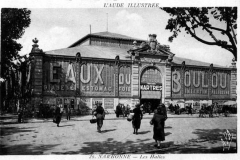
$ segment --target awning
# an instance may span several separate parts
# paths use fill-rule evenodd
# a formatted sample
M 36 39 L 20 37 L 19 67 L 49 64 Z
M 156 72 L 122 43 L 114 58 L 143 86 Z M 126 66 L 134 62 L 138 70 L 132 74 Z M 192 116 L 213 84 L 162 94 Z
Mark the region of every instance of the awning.
M 224 105 L 233 105 L 237 104 L 236 101 L 228 101 L 224 103 L 222 104 Z
M 141 91 L 141 98 L 144 99 L 161 99 L 161 92 L 159 91 Z

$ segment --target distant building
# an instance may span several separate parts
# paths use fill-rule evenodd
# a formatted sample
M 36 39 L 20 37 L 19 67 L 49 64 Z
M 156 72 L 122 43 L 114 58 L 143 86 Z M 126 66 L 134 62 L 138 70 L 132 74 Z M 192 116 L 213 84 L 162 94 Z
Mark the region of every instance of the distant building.
M 177 57 L 171 52 L 169 46 L 161 45 L 157 42 L 155 34 L 149 35 L 149 41 L 134 38 L 110 32 L 101 32 L 87 35 L 71 45 L 67 48 L 43 52 L 39 49 L 36 40 L 30 55 L 35 56 L 35 62 L 32 66 L 33 71 L 31 76 L 32 89 L 33 89 L 31 102 L 37 109 L 40 103 L 52 105 L 62 104 L 65 108 L 68 104 L 75 109 L 86 107 L 92 108 L 96 102 L 102 103 L 104 108 L 113 111 L 118 103 L 128 104 L 133 107 L 136 103 L 152 102 L 153 107 L 160 103 L 170 104 L 180 102 L 192 103 L 194 107 L 199 108 L 201 104 L 206 103 L 211 104 L 215 102 L 222 103 L 228 100 L 236 100 L 236 69 L 235 65 L 231 68 L 208 64 L 208 63 Z

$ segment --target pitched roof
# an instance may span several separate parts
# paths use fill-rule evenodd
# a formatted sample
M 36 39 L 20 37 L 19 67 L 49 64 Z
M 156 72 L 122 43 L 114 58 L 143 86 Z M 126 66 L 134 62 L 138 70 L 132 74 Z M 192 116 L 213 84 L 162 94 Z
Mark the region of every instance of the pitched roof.
M 114 58 L 118 55 L 121 61 L 122 60 L 130 60 L 130 59 L 126 57 L 130 55 L 127 52 L 130 48 L 111 47 L 107 46 L 86 45 L 85 45 L 79 46 L 78 46 L 70 48 L 59 49 L 57 50 L 47 51 L 44 53 L 48 55 L 65 56 L 71 56 L 75 57 L 77 52 L 80 52 L 82 57 L 91 58 L 111 59 L 116 59 Z M 186 65 L 200 66 L 209 67 L 210 65 L 210 63 L 203 62 L 195 60 L 188 59 L 175 56 L 174 55 L 172 63 L 180 65 L 184 60 Z M 228 67 L 225 67 L 217 65 L 214 64 L 214 67 L 226 68 Z
M 91 34 L 93 35 L 103 37 L 114 38 L 118 39 L 131 40 L 135 40 L 146 41 L 144 40 L 135 38 L 124 35 L 119 34 L 110 32 L 100 32 L 96 33 Z
M 87 45 L 81 45 L 83 46 L 78 46 L 70 48 L 58 49 L 59 50 L 46 51 L 45 54 L 55 55 L 58 56 L 73 56 L 75 57 L 77 52 L 79 52 L 81 53 L 81 57 L 97 58 L 110 59 L 115 59 L 115 58 L 118 54 L 121 60 L 127 60 L 126 56 L 128 55 L 127 51 L 130 49 L 126 48 L 114 47 L 105 46 Z
M 124 35 L 119 34 L 110 32 L 99 32 L 97 33 L 92 33 L 87 35 L 75 42 L 71 45 L 70 44 L 69 49 L 70 47 L 74 47 L 78 44 L 85 40 L 86 39 L 90 38 L 91 37 L 105 38 L 114 39 L 126 40 L 131 41 L 147 41 L 145 40 L 139 39 L 131 37 Z
M 173 57 L 173 64 L 182 64 L 183 61 L 185 61 L 185 65 L 202 66 L 207 67 L 208 67 L 212 64 L 200 61 L 190 59 L 178 57 L 174 56 L 176 57 Z M 215 67 L 226 68 L 226 67 L 214 64 L 212 65 Z

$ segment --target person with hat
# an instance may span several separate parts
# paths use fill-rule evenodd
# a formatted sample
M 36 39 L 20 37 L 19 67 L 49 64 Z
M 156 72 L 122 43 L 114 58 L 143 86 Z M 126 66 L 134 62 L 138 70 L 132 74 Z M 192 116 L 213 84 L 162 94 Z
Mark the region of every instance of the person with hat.
M 133 134 L 138 134 L 138 130 L 139 128 L 140 130 L 141 120 L 143 116 L 142 112 L 140 108 L 140 104 L 136 104 L 135 108 L 133 110 L 134 115 L 132 121 L 132 125 L 134 129 L 134 130 Z
M 155 112 L 151 121 L 150 122 L 151 125 L 153 125 L 153 138 L 155 141 L 156 142 L 155 147 L 160 148 L 161 142 L 165 140 L 164 123 L 166 119 L 166 118 L 163 107 L 160 104 L 157 108 L 156 112 Z

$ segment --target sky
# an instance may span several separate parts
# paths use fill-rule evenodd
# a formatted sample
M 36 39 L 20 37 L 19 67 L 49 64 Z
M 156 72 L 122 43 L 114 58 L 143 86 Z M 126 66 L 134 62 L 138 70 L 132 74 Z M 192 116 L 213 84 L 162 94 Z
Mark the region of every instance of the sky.
M 36 37 L 39 41 L 39 48 L 45 51 L 66 48 L 81 38 L 90 33 L 90 24 L 91 26 L 91 32 L 94 33 L 107 31 L 115 33 L 121 34 L 140 39 L 147 40 L 148 38 L 148 34 L 157 34 L 157 39 L 160 44 L 169 45 L 171 50 L 176 56 L 215 64 L 223 66 L 230 66 L 233 58 L 232 54 L 228 51 L 222 48 L 215 46 L 210 46 L 199 42 L 183 31 L 179 35 L 173 42 L 168 42 L 168 38 L 173 34 L 170 31 L 165 29 L 167 22 L 170 17 L 167 13 L 158 8 L 97 8 L 96 6 L 92 8 L 68 8 L 70 7 L 62 8 L 35 8 L 30 6 L 31 14 L 31 24 L 25 31 L 24 35 L 18 41 L 23 47 L 19 55 L 29 54 L 33 44 L 32 40 Z M 208 34 L 200 32 L 200 35 L 204 38 L 210 39 L 209 38 Z M 225 27 L 223 25 L 215 23 L 218 26 Z M 116 1 L 118 0 L 114 0 L 112 2 Z

